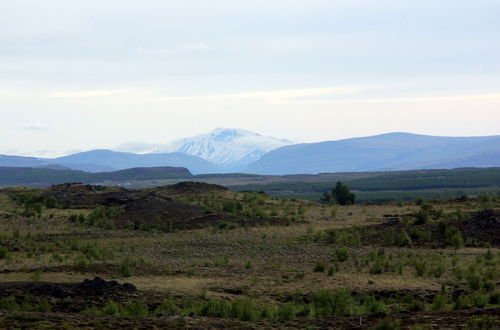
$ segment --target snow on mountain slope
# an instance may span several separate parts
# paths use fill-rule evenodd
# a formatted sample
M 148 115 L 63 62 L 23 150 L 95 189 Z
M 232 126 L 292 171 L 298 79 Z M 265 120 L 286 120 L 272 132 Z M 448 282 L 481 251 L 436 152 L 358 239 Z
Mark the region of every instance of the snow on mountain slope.
M 293 143 L 290 141 L 264 136 L 256 133 L 240 129 L 231 129 L 217 128 L 208 133 L 189 138 L 180 139 L 172 142 L 155 152 L 180 152 L 200 157 L 213 163 L 229 167 L 234 168 L 256 161 L 264 154 L 270 151 Z

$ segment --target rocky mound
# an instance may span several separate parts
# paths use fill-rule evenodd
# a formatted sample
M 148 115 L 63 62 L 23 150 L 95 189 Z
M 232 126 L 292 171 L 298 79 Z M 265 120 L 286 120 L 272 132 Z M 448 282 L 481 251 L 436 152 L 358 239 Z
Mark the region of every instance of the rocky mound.
M 53 310 L 67 312 L 78 312 L 87 308 L 98 306 L 103 306 L 108 300 L 119 301 L 125 301 L 136 296 L 137 289 L 133 284 L 127 283 L 121 284 L 115 281 L 106 281 L 98 276 L 91 280 L 87 279 L 82 282 L 76 283 L 37 283 L 31 282 L 9 283 L 0 283 L 0 297 L 13 297 L 18 304 L 21 304 L 29 297 L 32 302 L 49 301 L 53 307 Z
M 125 203 L 131 196 L 130 191 L 119 187 L 108 187 L 97 185 L 93 185 L 77 183 L 67 183 L 51 186 L 42 196 L 43 198 L 52 197 L 63 207 L 82 208 L 93 208 L 99 205 L 108 205 L 119 204 L 120 202 Z
M 220 185 L 210 184 L 202 182 L 181 182 L 176 184 L 162 187 L 160 188 L 162 192 L 173 195 L 184 194 L 199 194 L 213 192 L 227 192 L 228 188 Z
M 458 226 L 465 236 L 473 238 L 481 242 L 489 242 L 493 245 L 500 245 L 500 213 L 498 210 L 490 209 L 486 209 L 474 214 L 471 218 L 461 221 Z

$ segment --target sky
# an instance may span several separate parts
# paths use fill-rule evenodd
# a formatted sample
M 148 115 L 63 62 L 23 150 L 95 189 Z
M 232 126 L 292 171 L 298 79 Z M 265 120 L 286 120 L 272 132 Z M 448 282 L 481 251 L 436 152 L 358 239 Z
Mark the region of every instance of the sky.
M 299 142 L 313 142 L 399 131 L 446 136 L 500 135 L 500 0 L 431 0 L 247 0 L 105 0 L 5 0 L 0 2 L 0 154 L 44 156 L 54 156 L 98 148 L 113 148 L 126 142 L 165 143 L 174 139 L 201 134 L 218 127 L 239 128 Z

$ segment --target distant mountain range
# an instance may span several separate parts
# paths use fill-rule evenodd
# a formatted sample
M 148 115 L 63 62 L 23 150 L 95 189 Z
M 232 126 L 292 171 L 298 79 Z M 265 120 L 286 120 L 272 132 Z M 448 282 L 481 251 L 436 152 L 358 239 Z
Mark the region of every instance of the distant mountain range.
M 162 153 L 138 154 L 123 152 L 119 152 L 108 150 L 94 150 L 51 159 L 0 155 L 0 166 L 13 167 L 63 168 L 95 173 L 120 170 L 138 167 L 151 167 L 168 166 L 189 168 L 192 173 L 216 173 L 221 171 L 220 167 L 202 158 L 181 153 Z
M 298 144 L 287 146 L 271 151 L 247 167 L 246 172 L 258 174 L 308 174 L 332 172 L 394 171 L 399 170 L 455 168 L 464 167 L 491 167 L 500 166 L 500 136 L 478 137 L 441 137 L 421 135 L 406 133 L 390 133 L 374 136 L 316 143 Z
M 392 133 L 373 136 L 315 143 L 298 144 L 239 129 L 217 129 L 205 134 L 191 138 L 181 139 L 165 145 L 127 144 L 136 151 L 145 148 L 151 148 L 153 152 L 142 154 L 129 152 L 105 150 L 94 150 L 51 159 L 41 158 L 0 155 L 0 166 L 9 167 L 24 167 L 47 168 L 56 170 L 69 169 L 91 172 L 103 172 L 120 170 L 137 167 L 157 167 L 162 166 L 185 167 L 193 174 L 237 172 L 280 175 L 287 174 L 308 174 L 336 172 L 387 171 L 468 167 L 493 167 L 500 166 L 500 136 L 476 137 L 441 137 L 402 133 Z M 125 144 L 120 150 L 127 149 Z
M 138 143 L 130 143 L 120 146 L 120 150 L 124 150 L 132 152 L 140 150 L 158 153 L 168 153 L 177 152 L 199 157 L 220 166 L 224 171 L 241 170 L 247 165 L 258 160 L 263 155 L 270 151 L 293 143 L 292 141 L 265 136 L 250 131 L 239 129 L 231 129 L 217 128 L 208 133 L 192 137 L 176 140 L 164 145 L 158 145 Z

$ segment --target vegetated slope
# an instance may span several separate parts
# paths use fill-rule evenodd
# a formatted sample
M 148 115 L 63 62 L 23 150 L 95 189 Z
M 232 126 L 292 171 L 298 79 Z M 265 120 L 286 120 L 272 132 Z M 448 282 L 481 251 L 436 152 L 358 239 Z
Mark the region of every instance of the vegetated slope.
M 186 168 L 172 167 L 163 167 L 135 168 L 112 172 L 93 173 L 71 170 L 62 170 L 43 168 L 9 167 L 0 167 L 0 185 L 6 186 L 11 185 L 48 186 L 54 184 L 69 182 L 83 182 L 87 183 L 107 181 L 147 180 L 158 179 L 185 179 L 193 176 Z
M 109 187 L 76 183 L 67 183 L 53 186 L 44 190 L 39 190 L 38 194 L 27 199 L 22 189 L 19 193 L 16 189 L 7 190 L 13 200 L 28 200 L 32 202 L 52 200 L 53 204 L 61 208 L 88 209 L 94 209 L 93 213 L 87 218 L 87 224 L 110 228 L 115 227 L 141 229 L 156 229 L 168 232 L 177 229 L 189 229 L 223 225 L 230 223 L 243 225 L 274 224 L 287 224 L 291 220 L 271 212 L 271 208 L 275 207 L 276 201 L 260 194 L 243 194 L 232 192 L 221 186 L 195 182 L 182 182 L 174 185 L 142 190 L 129 190 L 118 187 Z M 292 205 L 296 207 L 301 203 L 297 202 Z
M 318 200 L 323 192 L 329 191 L 334 187 L 337 180 L 344 182 L 352 189 L 356 191 L 359 201 L 383 201 L 405 199 L 428 198 L 451 198 L 469 194 L 475 195 L 500 192 L 500 168 L 462 168 L 449 170 L 423 170 L 388 172 L 363 172 L 355 173 L 358 177 L 352 175 L 353 173 L 324 174 L 304 176 L 301 178 L 297 176 L 282 176 L 280 181 L 270 182 L 262 180 L 262 183 L 254 181 L 249 184 L 226 184 L 232 189 L 238 191 L 262 191 L 274 195 Z
M 500 166 L 500 136 L 482 137 L 443 137 L 429 136 L 405 133 L 390 133 L 375 136 L 349 139 L 344 140 L 286 146 L 269 152 L 256 162 L 248 166 L 245 172 L 261 174 L 284 174 L 342 172 L 377 171 L 448 168 L 463 167 L 487 167 Z
M 229 129 L 219 128 L 211 131 L 211 132 L 190 138 L 186 138 L 175 141 L 160 150 L 163 152 L 179 152 L 200 157 L 216 164 L 222 165 L 225 171 L 241 169 L 242 166 L 258 160 L 261 156 L 270 151 L 286 145 L 291 144 L 291 141 L 265 136 L 245 130 L 237 129 Z

